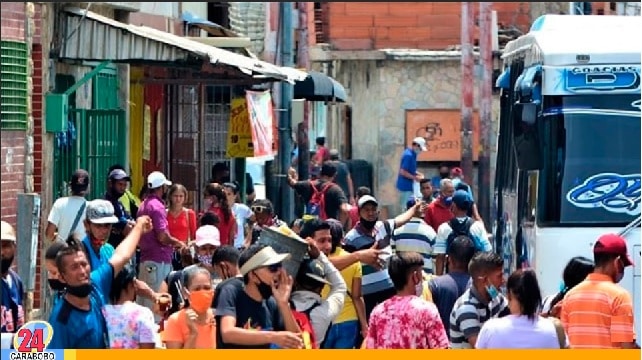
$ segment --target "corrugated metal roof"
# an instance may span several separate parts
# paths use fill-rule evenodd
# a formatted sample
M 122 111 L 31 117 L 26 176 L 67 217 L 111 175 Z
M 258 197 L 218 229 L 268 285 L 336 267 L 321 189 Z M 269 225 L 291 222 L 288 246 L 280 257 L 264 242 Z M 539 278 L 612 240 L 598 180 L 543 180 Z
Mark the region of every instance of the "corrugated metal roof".
M 235 67 L 247 74 L 293 82 L 303 80 L 307 77 L 307 73 L 293 68 L 282 67 L 194 41 L 172 34 L 148 27 L 122 23 L 89 11 L 77 8 L 66 8 L 67 15 L 65 36 L 68 37 L 62 44 L 59 57 L 70 59 L 95 60 L 109 60 L 117 62 L 138 61 L 163 62 L 170 62 L 186 60 L 191 56 L 195 56 L 206 59 L 213 64 L 223 64 Z

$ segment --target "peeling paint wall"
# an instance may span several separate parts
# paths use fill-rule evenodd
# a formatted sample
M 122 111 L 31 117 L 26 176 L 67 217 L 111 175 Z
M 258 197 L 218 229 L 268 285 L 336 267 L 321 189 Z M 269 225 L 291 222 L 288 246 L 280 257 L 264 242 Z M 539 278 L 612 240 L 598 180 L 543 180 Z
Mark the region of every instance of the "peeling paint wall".
M 352 108 L 353 159 L 365 159 L 373 164 L 375 191 L 377 197 L 384 206 L 388 206 L 389 214 L 399 214 L 397 193 L 395 185 L 401 154 L 405 146 L 405 110 L 418 109 L 459 109 L 461 92 L 460 81 L 460 61 L 347 61 L 337 62 L 335 66 L 335 78 L 346 87 Z M 419 168 L 427 177 L 437 175 L 436 163 L 420 163 Z M 497 132 L 498 97 L 493 98 L 493 129 Z M 478 109 L 478 80 L 475 84 L 475 108 Z M 476 179 L 470 179 L 469 183 L 476 187 Z M 496 139 L 492 139 L 494 148 Z

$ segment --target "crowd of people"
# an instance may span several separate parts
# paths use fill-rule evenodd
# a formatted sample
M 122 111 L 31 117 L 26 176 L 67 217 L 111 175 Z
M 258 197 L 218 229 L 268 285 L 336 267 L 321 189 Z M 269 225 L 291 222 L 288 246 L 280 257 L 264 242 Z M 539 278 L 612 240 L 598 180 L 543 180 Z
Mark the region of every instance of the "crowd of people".
M 114 165 L 107 175 L 107 189 L 104 198 L 88 201 L 89 173 L 78 169 L 70 180 L 71 195 L 55 201 L 44 233 L 48 243 L 45 258 L 52 309 L 48 319 L 54 331 L 49 349 L 159 348 L 214 349 L 367 349 L 602 348 L 636 348 L 631 295 L 618 285 L 626 266 L 634 266 L 622 237 L 609 233 L 596 240 L 593 259 L 571 258 L 562 275 L 564 286 L 558 294 L 541 294 L 535 270 L 518 269 L 505 280 L 503 258 L 494 251 L 489 235 L 477 213 L 472 192 L 458 168 L 444 170 L 437 186 L 406 163 L 400 178 L 411 177 L 420 184 L 420 194 L 402 194 L 403 211 L 393 218 L 380 218 L 380 204 L 368 188 L 360 187 L 348 194 L 336 183 L 341 161 L 320 159 L 314 180 L 299 180 L 295 170 L 289 169 L 288 182 L 306 206 L 302 216 L 288 225 L 307 245 L 307 254 L 301 258 L 277 251 L 260 239 L 266 228 L 287 226 L 276 215 L 269 199 L 250 200 L 249 205 L 240 201 L 238 184 L 230 181 L 224 172 L 203 188 L 204 209 L 199 212 L 187 207 L 189 194 L 183 185 L 172 183 L 162 172 L 150 172 L 141 201 L 128 190 L 130 179 L 122 166 Z M 17 241 L 13 227 L 2 221 L 2 344 L 24 323 L 22 282 L 12 268 Z M 423 149 L 421 143 L 415 143 L 407 150 L 410 157 Z

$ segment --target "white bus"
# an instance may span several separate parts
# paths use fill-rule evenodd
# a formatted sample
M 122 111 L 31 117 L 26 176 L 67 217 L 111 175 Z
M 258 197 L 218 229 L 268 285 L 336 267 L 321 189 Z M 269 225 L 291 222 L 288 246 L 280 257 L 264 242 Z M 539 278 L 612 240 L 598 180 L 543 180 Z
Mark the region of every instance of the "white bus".
M 627 240 L 628 250 L 637 266 L 627 268 L 620 284 L 630 292 L 634 300 L 637 338 L 639 344 L 640 328 L 640 268 L 640 222 L 641 168 L 640 67 L 642 44 L 639 39 L 642 23 L 639 16 L 584 16 L 546 15 L 536 19 L 528 33 L 508 43 L 503 52 L 504 71 L 496 82 L 501 91 L 501 103 L 495 187 L 495 201 L 496 221 L 493 227 L 497 247 L 505 258 L 507 274 L 517 268 L 532 266 L 537 272 L 544 295 L 558 293 L 564 266 L 573 256 L 584 256 L 592 259 L 592 247 L 597 238 L 604 233 L 622 233 Z

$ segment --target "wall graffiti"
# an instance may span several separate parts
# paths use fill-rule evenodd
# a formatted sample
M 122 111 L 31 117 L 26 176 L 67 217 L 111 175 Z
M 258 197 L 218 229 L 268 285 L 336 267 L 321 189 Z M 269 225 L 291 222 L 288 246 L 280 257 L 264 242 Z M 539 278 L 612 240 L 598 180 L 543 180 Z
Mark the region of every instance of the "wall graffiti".
M 461 126 L 460 111 L 457 109 L 435 110 L 431 109 L 423 109 L 419 110 L 406 110 L 406 144 L 416 137 L 422 137 L 426 139 L 428 151 L 419 154 L 418 161 L 461 161 Z M 473 112 L 473 159 L 477 161 L 479 150 L 479 121 L 478 112 Z

